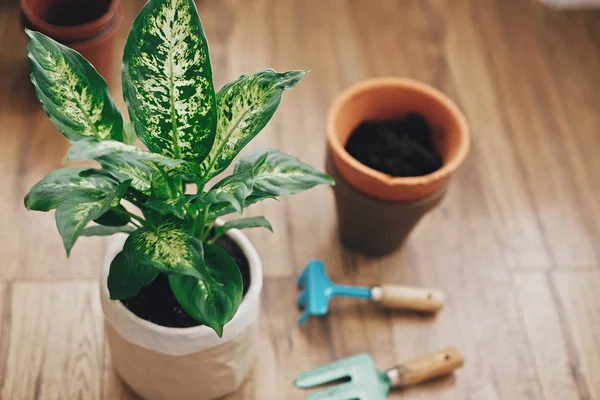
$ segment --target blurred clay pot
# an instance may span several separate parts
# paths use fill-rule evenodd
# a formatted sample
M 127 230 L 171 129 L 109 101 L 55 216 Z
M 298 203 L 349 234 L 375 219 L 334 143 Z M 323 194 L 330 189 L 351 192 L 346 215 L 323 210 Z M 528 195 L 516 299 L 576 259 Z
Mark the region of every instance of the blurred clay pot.
M 114 69 L 116 36 L 122 19 L 122 12 L 119 0 L 96 0 L 92 2 L 77 0 L 20 0 L 21 8 L 25 25 L 30 29 L 38 31 L 68 46 L 82 54 L 108 82 L 111 82 Z
M 419 82 L 402 78 L 377 78 L 361 82 L 344 91 L 334 102 L 328 114 L 326 125 L 328 146 L 327 159 L 327 172 L 337 180 L 334 189 L 338 217 L 340 241 L 349 248 L 369 255 L 382 256 L 400 247 L 410 232 L 423 216 L 440 202 L 445 192 L 448 180 L 465 159 L 470 145 L 468 124 L 463 114 L 449 98 L 435 88 Z M 443 160 L 443 167 L 425 176 L 408 177 L 393 177 L 368 167 L 353 158 L 344 148 L 348 139 L 358 125 L 366 120 L 388 120 L 404 116 L 411 112 L 418 113 L 426 119 L 432 130 L 432 143 Z

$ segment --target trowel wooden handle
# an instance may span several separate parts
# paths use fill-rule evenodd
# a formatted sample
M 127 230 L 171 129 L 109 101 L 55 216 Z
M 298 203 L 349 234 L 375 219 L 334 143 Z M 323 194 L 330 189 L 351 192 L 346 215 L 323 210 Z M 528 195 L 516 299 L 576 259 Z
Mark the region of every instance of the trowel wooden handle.
M 435 378 L 447 375 L 451 373 L 462 366 L 464 362 L 464 358 L 456 348 L 448 348 L 448 349 L 420 358 L 400 364 L 395 368 L 386 372 L 394 388 L 403 388 L 417 384 Z
M 388 284 L 384 284 L 379 287 L 372 288 L 372 295 L 373 299 L 380 302 L 383 307 L 423 312 L 436 312 L 443 307 L 445 300 L 445 296 L 443 292 L 439 290 Z

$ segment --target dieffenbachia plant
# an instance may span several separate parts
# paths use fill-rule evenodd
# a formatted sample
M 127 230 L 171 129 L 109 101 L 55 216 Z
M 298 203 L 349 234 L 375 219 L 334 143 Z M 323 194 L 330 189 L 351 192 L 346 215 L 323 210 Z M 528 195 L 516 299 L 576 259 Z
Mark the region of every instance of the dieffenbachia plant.
M 96 160 L 101 168 L 65 168 L 52 172 L 35 185 L 25 197 L 25 206 L 31 210 L 44 211 L 55 210 L 56 223 L 68 255 L 79 236 L 106 235 L 123 232 L 129 235 L 121 252 L 116 255 L 110 266 L 108 286 L 112 300 L 122 300 L 134 296 L 160 274 L 166 274 L 175 297 L 189 315 L 222 335 L 224 325 L 233 317 L 242 299 L 241 273 L 232 257 L 215 243 L 216 238 L 233 228 L 272 227 L 264 217 L 233 219 L 222 225 L 214 224 L 218 217 L 236 212 L 241 214 L 244 208 L 262 200 L 300 192 L 320 184 L 333 184 L 332 179 L 295 158 L 272 149 L 254 151 L 240 157 L 231 174 L 207 189 L 208 182 L 226 169 L 249 141 L 253 139 L 269 121 L 280 103 L 282 92 L 292 88 L 303 78 L 305 71 L 276 72 L 269 69 L 242 76 L 215 93 L 207 42 L 193 0 L 150 0 L 135 19 L 125 47 L 122 65 L 123 92 L 131 123 L 125 122 L 110 96 L 105 81 L 81 55 L 37 32 L 29 31 L 28 54 L 32 70 L 31 78 L 38 97 L 49 118 L 72 144 L 65 160 Z M 136 136 L 146 145 L 147 151 L 133 145 Z

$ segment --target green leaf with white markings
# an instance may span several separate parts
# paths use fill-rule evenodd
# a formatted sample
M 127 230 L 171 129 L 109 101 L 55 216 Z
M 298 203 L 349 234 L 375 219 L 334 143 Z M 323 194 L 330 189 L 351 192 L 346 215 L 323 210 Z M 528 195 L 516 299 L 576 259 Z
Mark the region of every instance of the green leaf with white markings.
M 116 192 L 118 189 L 118 182 L 103 174 L 96 170 L 91 170 L 88 168 L 65 168 L 51 172 L 40 181 L 33 186 L 25 197 L 25 205 L 27 209 L 38 211 L 48 211 L 56 208 L 63 202 L 79 194 L 84 194 L 94 197 L 101 197 L 108 193 Z
M 201 196 L 197 201 L 203 204 L 208 204 L 229 203 L 237 212 L 241 214 L 245 205 L 245 199 L 252 193 L 253 183 L 252 170 L 248 171 L 243 171 L 240 173 L 234 174 L 220 181 L 206 193 Z
M 211 149 L 214 139 L 217 118 L 213 82 L 207 41 L 193 0 L 150 0 L 135 19 L 125 47 L 122 68 L 123 92 L 131 120 L 139 137 L 149 150 L 172 158 L 198 162 L 202 161 Z
M 234 316 L 242 300 L 243 286 L 241 274 L 239 268 L 233 259 L 227 252 L 217 245 L 206 244 L 204 248 L 204 263 L 207 273 L 204 278 L 198 279 L 189 276 L 173 275 L 169 276 L 169 283 L 174 294 L 179 303 L 188 314 L 200 322 L 213 329 L 220 338 L 223 333 L 223 328 Z
M 82 231 L 81 236 L 108 236 L 119 233 L 124 233 L 129 234 L 135 232 L 136 228 L 130 225 L 118 226 L 109 226 L 98 225 L 92 226 L 87 227 Z
M 141 161 L 132 159 L 126 160 L 118 155 L 107 155 L 96 158 L 96 159 L 103 168 L 111 173 L 121 180 L 128 179 L 132 180 L 131 186 L 143 193 L 148 194 L 150 191 L 153 168 Z
M 230 203 L 219 203 L 211 205 L 209 212 L 209 220 L 214 220 L 219 217 L 233 213 L 237 212 Z M 245 208 L 250 206 L 261 201 L 269 199 L 277 200 L 277 198 L 273 196 L 267 194 L 259 193 L 255 190 L 253 190 L 253 193 L 245 199 Z
M 279 74 L 269 68 L 250 75 L 244 75 L 223 87 L 217 95 L 217 103 L 218 121 L 215 142 L 209 154 L 200 166 L 207 181 L 227 168 L 244 146 L 258 134 L 269 121 L 280 103 L 282 91 L 292 89 L 301 80 L 307 71 L 290 71 Z
M 109 140 L 100 140 L 93 137 L 74 142 L 66 157 L 66 161 L 96 159 L 107 170 L 123 176 L 132 180 L 132 187 L 145 193 L 150 190 L 152 179 L 152 173 L 160 168 L 168 175 L 172 177 L 186 173 L 196 174 L 199 169 L 198 164 L 166 157 L 143 150 L 135 146 Z
M 252 170 L 254 174 L 254 189 L 260 193 L 273 196 L 295 194 L 321 184 L 334 185 L 334 180 L 326 174 L 316 170 L 311 166 L 300 161 L 295 157 L 282 153 L 276 149 L 262 149 L 248 153 L 241 157 L 234 169 L 234 173 L 240 173 Z
M 226 232 L 231 229 L 243 229 L 260 227 L 265 228 L 272 232 L 273 232 L 272 226 L 269 221 L 265 218 L 261 216 L 256 217 L 240 218 L 241 219 L 230 220 L 226 222 L 222 225 L 215 226 L 215 233 L 214 238 L 218 237 L 222 235 Z
M 124 248 L 136 262 L 152 266 L 167 274 L 177 274 L 193 276 L 200 279 L 205 274 L 203 270 L 203 254 L 202 243 L 191 235 L 181 224 L 166 220 L 155 229 L 140 229 L 136 231 L 126 240 Z
M 132 161 L 138 161 L 150 164 L 155 163 L 167 166 L 177 166 L 185 163 L 185 161 L 166 157 L 143 150 L 138 147 L 111 140 L 103 140 L 95 138 L 87 138 L 76 142 L 72 145 L 65 159 L 67 161 L 73 161 L 95 159 L 105 156 L 117 157 L 122 159 L 127 162 Z M 195 169 L 192 163 L 188 163 L 190 169 Z
M 56 209 L 55 218 L 57 227 L 63 239 L 64 246 L 68 256 L 77 239 L 81 234 L 86 225 L 91 221 L 99 218 L 103 215 L 112 207 L 116 207 L 129 186 L 130 180 L 120 183 L 102 173 L 87 169 L 63 169 L 51 173 L 34 186 L 26 196 L 25 201 L 26 207 L 31 210 L 45 211 Z
M 184 218 L 184 206 L 191 200 L 190 196 L 185 195 L 180 197 L 162 200 L 154 198 L 150 199 L 143 205 L 148 208 L 159 212 L 160 214 L 165 215 L 173 214 L 182 219 Z
M 152 266 L 137 262 L 124 250 L 117 254 L 111 263 L 107 283 L 111 300 L 123 300 L 136 296 L 140 289 L 154 281 L 160 272 Z
M 30 39 L 27 48 L 27 52 L 32 70 L 31 77 L 38 98 L 48 116 L 62 134 L 72 142 L 87 137 L 93 137 L 124 141 L 123 119 L 110 96 L 106 82 L 80 54 L 38 32 L 25 30 Z

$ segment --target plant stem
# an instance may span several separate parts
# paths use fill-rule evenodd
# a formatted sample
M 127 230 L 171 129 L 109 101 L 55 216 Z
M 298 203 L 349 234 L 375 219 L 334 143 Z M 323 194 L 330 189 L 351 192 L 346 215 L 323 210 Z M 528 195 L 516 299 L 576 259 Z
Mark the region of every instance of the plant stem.
M 156 164 L 156 167 L 165 181 L 166 182 L 169 193 L 169 197 L 173 198 L 177 193 L 177 189 L 174 186 L 172 181 L 170 180 L 168 175 L 162 166 Z
M 195 224 L 198 220 L 195 222 L 194 227 L 194 235 L 200 239 L 200 240 L 204 240 L 204 235 L 206 222 L 207 222 L 210 205 L 206 205 L 204 209 L 203 208 L 202 213 L 199 220 L 200 222 L 199 224 Z
M 208 224 L 208 210 L 209 206 L 206 207 L 203 219 L 203 227 L 202 231 L 201 240 L 204 242 L 207 238 L 209 233 L 212 228 L 212 223 Z

